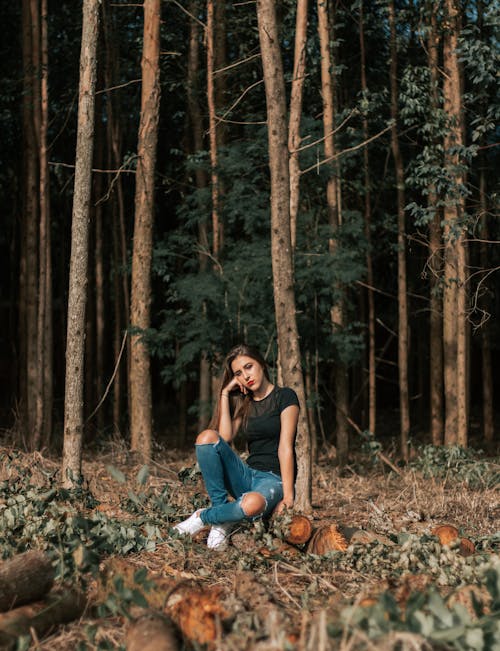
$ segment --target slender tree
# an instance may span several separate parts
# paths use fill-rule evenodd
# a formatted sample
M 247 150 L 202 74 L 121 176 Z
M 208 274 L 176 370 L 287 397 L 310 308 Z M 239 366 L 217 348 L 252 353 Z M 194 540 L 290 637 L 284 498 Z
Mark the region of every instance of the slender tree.
M 151 457 L 152 439 L 152 416 L 150 358 L 147 346 L 143 339 L 143 334 L 150 326 L 152 242 L 154 217 L 154 176 L 155 172 L 160 96 L 159 69 L 161 0 L 144 0 L 144 30 L 143 34 L 141 111 L 138 142 L 138 158 L 136 176 L 134 241 L 132 263 L 131 326 L 142 331 L 133 335 L 130 380 L 131 397 L 130 408 L 131 449 L 138 452 L 145 461 Z
M 81 48 L 77 136 L 72 221 L 66 353 L 66 370 L 64 416 L 64 441 L 62 465 L 62 481 L 64 486 L 70 487 L 79 481 L 81 476 L 81 464 L 83 421 L 84 349 L 85 333 L 85 311 L 87 294 L 88 244 L 89 207 L 91 192 L 91 183 L 94 137 L 94 123 L 99 7 L 99 0 L 84 0 Z
M 464 180 L 457 150 L 463 143 L 461 99 L 461 86 L 457 47 L 458 43 L 459 19 L 458 1 L 454 0 L 446 0 L 445 7 L 446 16 L 443 43 L 444 80 L 443 85 L 444 109 L 449 118 L 450 123 L 444 139 L 445 163 L 450 180 L 450 189 L 445 199 L 444 216 L 444 266 L 443 323 L 445 405 L 445 443 L 467 446 L 467 407 L 468 403 L 466 346 L 467 340 L 466 295 L 466 244 L 462 222 L 464 206 L 463 193 L 462 189 Z
M 129 319 L 130 311 L 130 289 L 126 269 L 128 260 L 125 215 L 125 201 L 122 174 L 118 173 L 110 190 L 110 196 L 112 201 L 114 270 L 114 313 L 115 317 L 113 343 L 114 365 L 119 364 L 113 386 L 113 420 L 115 431 L 119 431 L 122 418 L 123 404 L 130 393 L 126 388 L 128 384 L 131 353 L 130 338 L 127 338 L 124 357 L 125 363 L 121 362 L 123 332 Z M 106 100 L 107 127 L 107 156 L 110 169 L 120 169 L 122 165 L 123 131 L 119 118 L 120 107 L 115 93 L 111 92 Z M 117 53 L 118 39 L 109 6 L 109 0 L 103 0 L 102 7 L 104 45 L 106 59 L 104 69 L 104 80 L 107 88 L 112 88 L 119 77 L 119 70 Z
M 376 341 L 375 336 L 376 332 L 373 261 L 372 256 L 372 216 L 371 183 L 369 152 L 368 146 L 364 146 L 363 151 L 364 193 L 364 212 L 365 234 L 367 242 L 367 249 L 366 258 L 367 272 L 368 330 L 368 430 L 374 434 L 376 433 Z M 368 91 L 366 68 L 366 54 L 364 24 L 364 0 L 360 0 L 359 23 L 361 89 L 365 96 Z M 364 114 L 362 120 L 363 137 L 365 141 L 369 138 L 368 118 Z
M 406 259 L 405 194 L 405 183 L 403 162 L 400 148 L 398 132 L 398 91 L 397 68 L 397 39 L 394 0 L 389 0 L 390 48 L 391 57 L 390 64 L 391 112 L 392 121 L 391 134 L 391 146 L 395 167 L 397 191 L 397 212 L 398 234 L 397 238 L 398 250 L 397 256 L 398 262 L 398 362 L 399 384 L 400 422 L 400 437 L 401 451 L 404 458 L 408 459 L 408 442 L 410 426 L 408 373 L 408 352 L 409 346 L 408 323 L 407 286 Z
M 296 245 L 296 236 L 300 191 L 300 173 L 299 150 L 301 141 L 300 130 L 303 96 L 303 91 L 306 72 L 306 58 L 308 11 L 308 0 L 297 0 L 295 32 L 294 61 L 290 100 L 288 140 L 288 145 L 290 156 L 289 163 L 290 185 L 290 226 L 292 251 Z
M 274 0 L 257 0 L 257 15 L 266 98 L 270 176 L 271 180 L 271 247 L 275 312 L 282 381 L 296 391 L 302 408 L 300 413 L 297 444 L 298 473 L 296 487 L 296 506 L 305 513 L 311 509 L 311 471 L 310 438 L 307 417 L 304 383 L 302 371 L 296 317 L 293 262 L 290 229 L 290 192 L 288 151 L 287 140 L 288 132 L 285 87 Z
M 442 211 L 438 203 L 438 195 L 435 185 L 431 184 L 428 191 L 428 204 L 430 209 L 434 211 L 429 230 L 429 251 L 430 285 L 430 420 L 431 438 L 434 445 L 441 445 L 443 441 L 444 424 L 443 419 L 443 376 L 442 301 L 440 288 L 442 269 Z M 428 7 L 429 24 L 427 44 L 428 60 L 428 65 L 430 73 L 430 104 L 434 113 L 439 109 L 439 46 L 440 40 L 437 25 L 437 17 L 430 1 Z M 431 146 L 436 147 L 438 143 L 434 142 Z
M 335 86 L 334 69 L 335 65 L 330 48 L 330 20 L 328 4 L 326 0 L 318 0 L 317 6 L 318 18 L 318 28 L 321 57 L 321 89 L 323 108 L 324 153 L 326 159 L 334 158 L 336 153 L 334 133 L 335 127 Z M 348 451 L 348 426 L 349 408 L 348 375 L 346 365 L 341 359 L 337 359 L 334 372 L 336 411 L 336 428 L 337 460 L 340 465 L 344 465 L 347 459 Z M 341 194 L 340 181 L 338 177 L 338 170 L 333 164 L 327 183 L 326 194 L 329 222 L 333 235 L 330 239 L 329 246 L 332 256 L 336 253 L 338 246 L 335 236 L 339 229 L 341 222 L 340 198 Z M 342 290 L 338 286 L 337 293 L 341 295 L 336 301 L 331 310 L 332 327 L 334 331 L 341 331 L 345 324 Z
M 37 145 L 34 114 L 35 100 L 35 68 L 33 58 L 33 37 L 31 0 L 23 0 L 22 9 L 23 31 L 23 101 L 22 105 L 23 123 L 23 207 L 20 264 L 20 299 L 19 303 L 20 343 L 20 357 L 21 363 L 20 384 L 24 431 L 29 444 L 35 430 L 37 362 L 37 317 L 38 239 L 39 209 L 38 194 L 39 190 Z

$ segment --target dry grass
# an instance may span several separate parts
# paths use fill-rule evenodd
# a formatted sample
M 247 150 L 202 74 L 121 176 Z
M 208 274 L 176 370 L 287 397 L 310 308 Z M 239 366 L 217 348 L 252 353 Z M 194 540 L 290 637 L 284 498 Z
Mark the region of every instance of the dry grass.
M 221 587 L 225 607 L 233 616 L 229 630 L 220 633 L 215 648 L 219 651 L 327 651 L 334 648 L 346 651 L 390 649 L 423 651 L 431 648 L 427 642 L 415 635 L 394 632 L 376 644 L 360 631 L 345 633 L 334 641 L 327 635 L 327 624 L 334 622 L 344 605 L 358 602 L 371 591 L 377 593 L 389 585 L 391 580 L 366 567 L 340 568 L 334 557 L 309 561 L 305 553 L 262 556 L 257 550 L 263 545 L 262 531 L 254 526 L 244 527 L 234 535 L 232 544 L 223 552 L 210 552 L 202 541 L 180 540 L 168 533 L 173 521 L 192 512 L 194 502 L 204 491 L 200 478 L 184 483 L 178 477 L 179 469 L 195 465 L 193 455 L 161 454 L 152 466 L 145 488 L 150 495 L 159 495 L 166 485 L 176 517 L 162 523 L 163 540 L 154 551 L 128 556 L 127 563 L 134 567 L 146 567 L 151 575 L 194 581 L 201 585 Z M 315 466 L 314 475 L 312 520 L 314 525 L 328 521 L 352 528 L 367 529 L 380 536 L 394 536 L 399 532 L 427 535 L 437 524 L 450 523 L 475 542 L 497 533 L 500 511 L 497 488 L 475 491 L 449 481 L 426 480 L 410 469 L 397 475 L 380 466 L 366 474 L 346 473 L 341 477 L 326 456 Z M 98 509 L 110 517 L 126 520 L 134 518 L 124 506 L 129 489 L 136 490 L 136 477 L 142 465 L 122 448 L 118 446 L 104 454 L 84 460 L 84 472 L 89 488 L 100 503 Z M 84 643 L 88 649 L 118 648 L 124 644 L 127 621 L 121 617 L 96 618 L 89 613 L 88 617 L 61 628 L 45 639 L 32 642 L 32 648 L 41 651 L 66 651 Z M 16 464 L 0 463 L 0 480 L 11 480 L 26 464 L 32 472 L 32 481 L 45 481 L 48 474 L 58 472 L 59 462 L 37 454 L 18 456 Z M 121 484 L 114 480 L 107 469 L 110 464 L 125 473 L 128 482 Z

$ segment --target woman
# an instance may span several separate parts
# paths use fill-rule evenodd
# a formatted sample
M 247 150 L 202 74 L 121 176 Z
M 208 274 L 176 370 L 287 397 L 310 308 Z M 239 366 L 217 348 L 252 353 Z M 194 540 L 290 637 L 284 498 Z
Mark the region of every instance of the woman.
M 294 447 L 299 411 L 297 394 L 291 388 L 281 388 L 272 384 L 266 362 L 259 352 L 245 344 L 231 349 L 225 360 L 220 393 L 210 427 L 199 434 L 196 440 L 196 456 L 212 506 L 195 512 L 188 519 L 173 527 L 178 533 L 194 535 L 207 525 L 212 525 L 206 545 L 213 550 L 223 548 L 232 529 L 237 522 L 271 514 L 293 506 L 294 498 L 295 464 Z M 245 464 L 229 445 L 240 429 L 246 437 L 249 455 Z M 227 499 L 230 494 L 234 501 Z

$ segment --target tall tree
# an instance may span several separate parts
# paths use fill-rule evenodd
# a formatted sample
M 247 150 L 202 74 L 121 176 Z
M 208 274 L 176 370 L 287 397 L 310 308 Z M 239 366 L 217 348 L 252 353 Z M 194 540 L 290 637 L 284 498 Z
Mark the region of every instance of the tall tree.
M 398 362 L 399 384 L 400 424 L 400 439 L 401 451 L 404 458 L 408 459 L 408 443 L 410 426 L 408 373 L 408 351 L 409 345 L 408 324 L 406 254 L 405 199 L 405 183 L 403 162 L 400 148 L 398 130 L 398 83 L 397 72 L 398 68 L 397 53 L 397 38 L 394 0 L 389 0 L 388 6 L 390 30 L 390 68 L 391 114 L 392 123 L 391 132 L 391 147 L 395 166 L 397 193 L 397 215 L 398 233 L 397 237 L 398 283 Z
M 62 466 L 62 486 L 71 487 L 81 479 L 81 469 L 83 419 L 85 313 L 87 293 L 88 245 L 88 231 L 94 137 L 95 91 L 96 79 L 99 12 L 99 0 L 84 0 L 80 63 L 80 73 L 75 174 L 73 198 L 70 271 L 69 278 L 64 417 L 64 440 Z
M 274 0 L 257 0 L 257 16 L 266 96 L 269 161 L 271 184 L 271 248 L 275 312 L 282 381 L 295 390 L 302 406 L 299 419 L 297 446 L 298 472 L 296 486 L 296 507 L 305 512 L 311 510 L 311 449 L 306 407 L 305 392 L 301 363 L 296 316 L 293 261 L 290 228 L 290 193 L 287 137 L 288 133 L 285 86 Z
M 371 183 L 369 152 L 368 146 L 364 146 L 363 151 L 364 191 L 364 209 L 365 235 L 367 242 L 367 248 L 366 259 L 367 271 L 368 327 L 368 430 L 375 435 L 376 429 L 376 341 L 375 336 L 376 332 L 373 261 L 372 256 L 372 216 Z M 366 56 L 364 18 L 364 0 L 360 0 L 359 23 L 360 57 L 361 87 L 363 95 L 367 96 L 368 88 L 366 70 Z M 363 137 L 366 142 L 369 136 L 368 117 L 363 115 L 362 121 Z
M 444 110 L 449 119 L 449 125 L 444 139 L 445 163 L 448 173 L 450 185 L 445 201 L 444 214 L 444 273 L 443 308 L 444 375 L 445 395 L 445 443 L 467 446 L 468 422 L 467 410 L 468 400 L 466 347 L 467 343 L 466 290 L 466 243 L 462 221 L 464 209 L 463 187 L 464 181 L 458 150 L 463 143 L 461 83 L 457 49 L 459 29 L 459 6 L 457 0 L 445 0 L 445 27 L 443 41 L 443 55 L 444 75 L 443 88 Z
M 323 115 L 324 147 L 325 159 L 334 159 L 336 152 L 334 133 L 335 129 L 335 80 L 334 75 L 335 63 L 330 49 L 331 31 L 328 0 L 318 0 L 317 6 L 318 18 L 318 28 L 321 57 L 321 90 L 323 109 Z M 334 375 L 336 408 L 336 433 L 337 461 L 341 466 L 346 463 L 348 452 L 348 423 L 349 409 L 348 372 L 345 364 L 339 355 L 335 365 Z M 332 233 L 329 244 L 331 254 L 335 255 L 338 248 L 338 243 L 336 238 L 341 222 L 340 198 L 341 194 L 340 181 L 337 169 L 332 162 L 327 184 L 326 193 L 329 223 Z M 334 331 L 341 331 L 344 326 L 344 317 L 343 293 L 341 288 L 337 286 L 335 294 L 339 295 L 331 309 L 332 327 Z
M 442 240 L 442 211 L 438 203 L 438 196 L 435 184 L 431 184 L 428 190 L 428 206 L 434 213 L 430 223 L 429 234 L 429 265 L 431 273 L 430 278 L 430 419 L 431 439 L 434 445 L 441 445 L 443 441 L 444 424 L 443 419 L 443 360 L 442 317 L 442 301 L 440 288 L 442 268 L 441 258 Z M 434 114 L 439 110 L 439 45 L 440 41 L 437 24 L 437 17 L 431 2 L 427 4 L 429 20 L 427 46 L 428 65 L 430 74 L 430 105 Z M 439 144 L 433 140 L 429 145 L 435 150 Z
M 52 360 L 52 292 L 49 177 L 48 158 L 48 121 L 49 117 L 48 74 L 48 29 L 47 0 L 42 0 L 39 7 L 36 0 L 32 2 L 33 8 L 32 18 L 37 15 L 33 21 L 36 31 L 33 41 L 33 51 L 39 50 L 39 81 L 35 95 L 35 123 L 37 128 L 39 159 L 39 247 L 39 271 L 37 325 L 37 390 L 35 427 L 31 442 L 33 449 L 38 449 L 42 441 L 47 444 L 52 426 L 53 365 Z
M 296 244 L 296 234 L 300 192 L 300 172 L 299 149 L 301 141 L 300 131 L 303 97 L 303 92 L 306 70 L 308 7 L 308 0 L 297 0 L 296 14 L 294 56 L 293 73 L 290 100 L 288 143 L 290 157 L 289 162 L 290 186 L 290 214 L 291 246 L 294 251 Z
M 150 326 L 151 282 L 152 244 L 154 216 L 154 188 L 160 95 L 159 70 L 161 7 L 160 0 L 144 0 L 143 50 L 141 63 L 142 77 L 141 110 L 138 143 L 138 157 L 136 175 L 134 242 L 132 262 L 131 325 L 141 331 L 132 336 L 132 350 L 130 374 L 130 388 L 131 392 L 130 409 L 131 449 L 138 452 L 145 461 L 151 457 L 152 441 L 152 416 L 150 356 L 147 346 L 143 339 L 143 334 Z
M 35 430 L 37 375 L 37 317 L 38 239 L 39 209 L 38 160 L 34 113 L 35 101 L 35 79 L 33 55 L 33 45 L 32 12 L 31 0 L 23 0 L 22 9 L 23 31 L 23 100 L 22 104 L 23 124 L 23 208 L 21 242 L 19 319 L 20 325 L 20 358 L 21 362 L 20 385 L 24 430 L 29 443 Z
M 126 272 L 128 256 L 125 211 L 124 184 L 122 180 L 122 174 L 118 173 L 112 185 L 113 190 L 110 194 L 112 202 L 114 275 L 114 313 L 115 317 L 113 343 L 114 364 L 119 365 L 113 385 L 113 420 L 115 431 L 119 431 L 122 420 L 124 397 L 130 398 L 130 392 L 126 390 L 129 381 L 130 353 L 130 337 L 126 341 L 125 364 L 119 362 L 123 353 L 122 347 L 123 333 L 130 316 L 130 291 L 128 277 Z M 119 117 L 121 112 L 116 93 L 111 92 L 107 97 L 106 105 L 107 125 L 107 153 L 109 168 L 119 170 L 122 165 L 123 130 Z M 119 41 L 109 5 L 110 0 L 104 0 L 102 4 L 103 33 L 106 59 L 104 69 L 104 80 L 107 88 L 112 88 L 119 77 L 119 71 L 117 51 Z

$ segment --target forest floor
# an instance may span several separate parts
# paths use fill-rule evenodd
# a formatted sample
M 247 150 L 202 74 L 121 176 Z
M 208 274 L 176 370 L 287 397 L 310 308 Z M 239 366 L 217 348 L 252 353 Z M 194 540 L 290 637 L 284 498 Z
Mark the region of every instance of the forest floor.
M 18 648 L 51 651 L 94 649 L 125 649 L 127 629 L 146 607 L 159 607 L 152 596 L 160 585 L 164 608 L 175 590 L 185 600 L 168 610 L 179 633 L 179 649 L 211 649 L 221 651 L 313 651 L 371 649 L 492 649 L 500 646 L 500 548 L 499 459 L 483 459 L 458 450 L 452 452 L 430 447 L 420 461 L 408 467 L 392 469 L 377 457 L 361 456 L 339 475 L 330 453 L 322 453 L 313 468 L 312 528 L 334 522 L 348 538 L 356 528 L 366 533 L 344 549 L 323 555 L 308 553 L 307 545 L 283 546 L 282 539 L 290 516 L 282 516 L 266 526 L 257 522 L 236 529 L 225 551 L 208 551 L 202 533 L 195 540 L 179 538 L 170 527 L 207 501 L 193 454 L 159 451 L 149 468 L 139 463 L 120 445 L 84 459 L 85 485 L 74 495 L 58 489 L 59 461 L 39 454 L 25 454 L 11 448 L 0 448 L 0 543 L 4 559 L 33 547 L 49 552 L 63 581 L 83 586 L 92 604 L 80 620 L 62 626 L 39 640 L 36 634 L 18 639 Z M 475 547 L 464 547 L 459 538 L 446 547 L 431 532 L 443 524 L 453 525 Z

